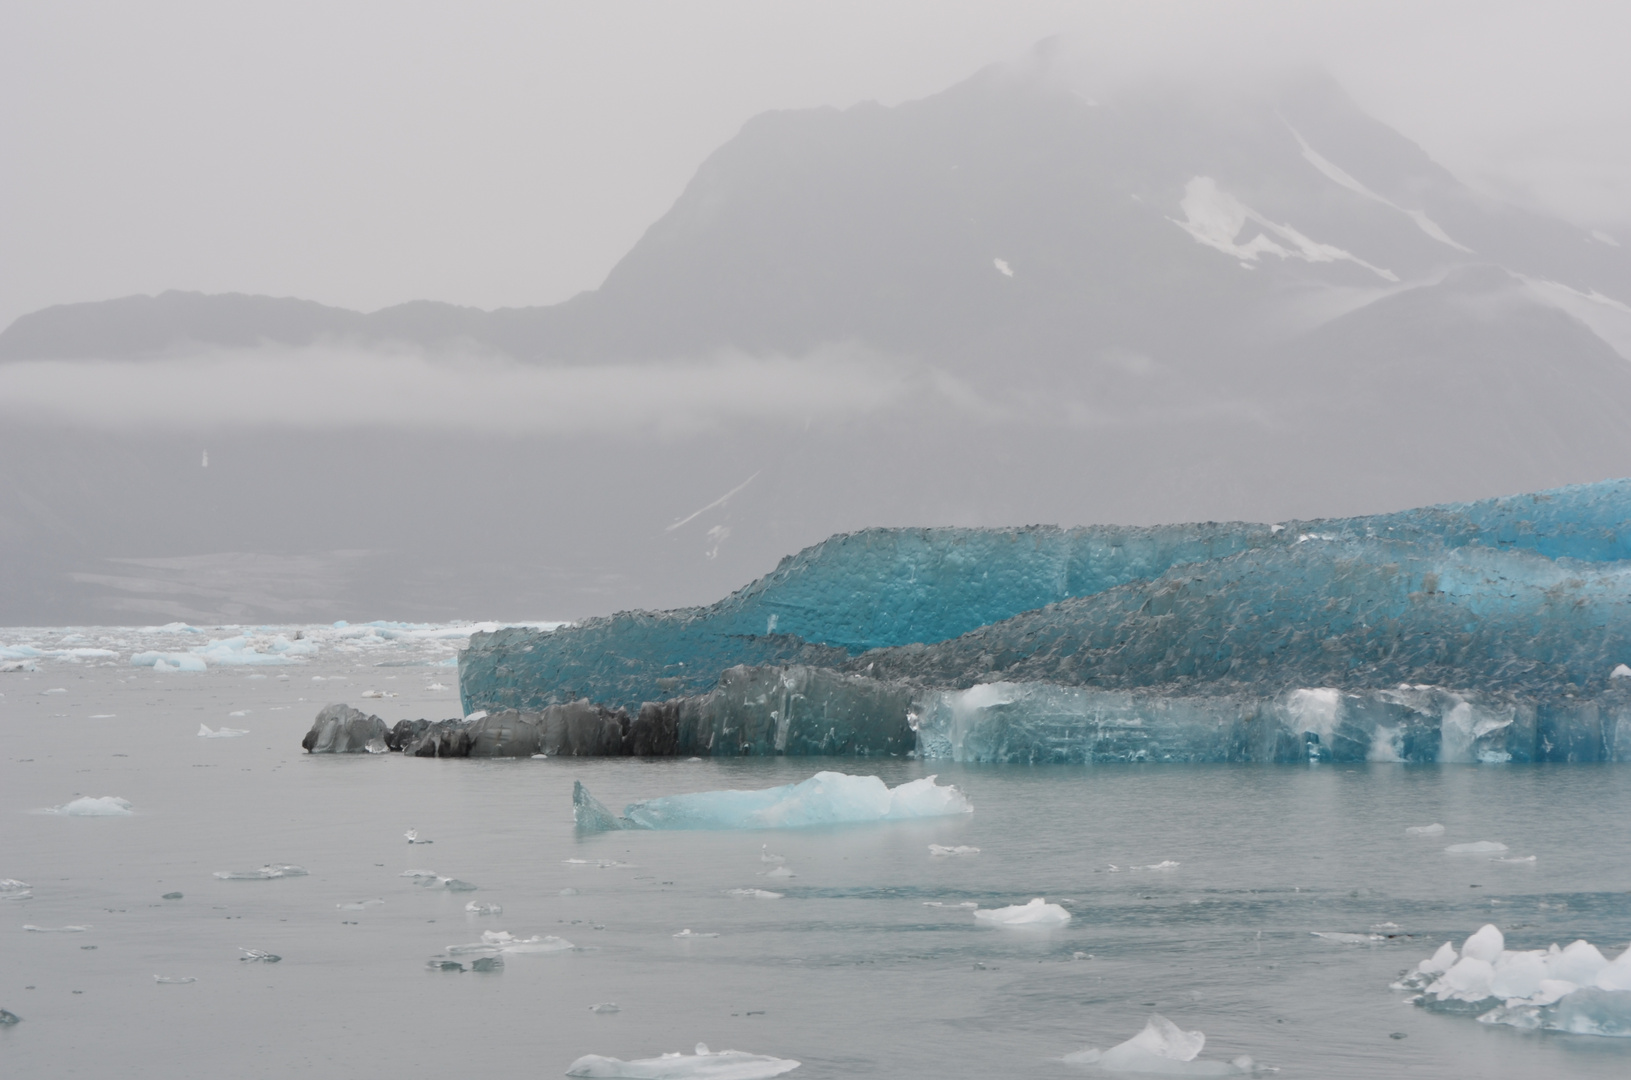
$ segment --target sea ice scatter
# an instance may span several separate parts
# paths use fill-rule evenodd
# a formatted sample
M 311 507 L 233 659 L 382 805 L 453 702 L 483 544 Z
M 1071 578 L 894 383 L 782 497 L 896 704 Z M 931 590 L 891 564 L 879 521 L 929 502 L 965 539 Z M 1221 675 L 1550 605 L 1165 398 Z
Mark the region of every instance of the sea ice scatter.
M 1006 927 L 1046 927 L 1062 925 L 1070 920 L 1071 916 L 1061 905 L 1047 903 L 1044 898 L 1038 897 L 1025 904 L 993 909 L 977 909 L 972 913 L 977 921 L 990 925 Z
M 1394 988 L 1420 991 L 1411 1000 L 1417 1005 L 1437 1011 L 1476 1015 L 1480 1022 L 1526 1029 L 1631 1038 L 1631 947 L 1610 962 L 1594 945 L 1580 939 L 1561 949 L 1555 942 L 1546 950 L 1507 950 L 1501 930 L 1487 924 L 1465 941 L 1459 951 L 1448 941 L 1404 977 Z
M 698 1042 L 694 1056 L 672 1053 L 653 1058 L 625 1061 L 593 1054 L 580 1057 L 569 1066 L 566 1076 L 588 1078 L 626 1078 L 630 1080 L 767 1080 L 798 1068 L 801 1062 L 733 1050 L 711 1052 L 705 1044 Z
M 39 812 L 64 816 L 106 817 L 120 816 L 129 816 L 133 813 L 132 805 L 129 801 L 117 796 L 90 797 L 84 796 L 75 799 L 61 806 Z
M 574 815 L 579 828 L 588 831 L 615 829 L 732 829 L 793 828 L 866 822 L 902 820 L 971 813 L 974 807 L 957 787 L 936 785 L 933 774 L 889 789 L 881 778 L 823 771 L 800 783 L 756 790 L 726 790 L 662 797 L 628 805 L 622 818 L 614 816 L 578 783 L 574 787 Z
M 1068 1063 L 1094 1065 L 1111 1072 L 1201 1077 L 1212 1076 L 1254 1075 L 1258 1070 L 1251 1058 L 1243 1056 L 1228 1062 L 1197 1059 L 1206 1041 L 1201 1031 L 1184 1031 L 1161 1014 L 1152 1014 L 1143 1029 L 1134 1037 L 1105 1051 L 1092 1048 L 1067 1055 L 1063 1060 Z

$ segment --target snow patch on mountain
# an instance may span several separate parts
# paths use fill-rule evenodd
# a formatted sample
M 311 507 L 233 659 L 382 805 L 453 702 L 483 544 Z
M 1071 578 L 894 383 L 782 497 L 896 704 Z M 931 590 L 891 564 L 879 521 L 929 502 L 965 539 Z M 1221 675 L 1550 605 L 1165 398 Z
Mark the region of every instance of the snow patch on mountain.
M 1255 262 L 1261 254 L 1273 254 L 1283 259 L 1296 258 L 1312 263 L 1352 262 L 1393 283 L 1400 280 L 1392 271 L 1378 267 L 1336 246 L 1317 242 L 1288 225 L 1275 223 L 1220 188 L 1212 177 L 1196 176 L 1188 182 L 1180 208 L 1185 212 L 1185 220 L 1169 219 L 1189 233 L 1196 241 L 1238 258 L 1244 264 Z M 1263 229 L 1243 245 L 1237 241 L 1249 222 Z
M 1321 173 L 1338 184 L 1366 198 L 1373 200 L 1410 217 L 1422 232 L 1432 239 L 1464 253 L 1473 254 L 1473 250 L 1455 241 L 1435 222 L 1422 211 L 1407 209 L 1370 189 L 1348 173 L 1313 149 L 1298 131 L 1287 125 L 1299 143 L 1303 157 Z

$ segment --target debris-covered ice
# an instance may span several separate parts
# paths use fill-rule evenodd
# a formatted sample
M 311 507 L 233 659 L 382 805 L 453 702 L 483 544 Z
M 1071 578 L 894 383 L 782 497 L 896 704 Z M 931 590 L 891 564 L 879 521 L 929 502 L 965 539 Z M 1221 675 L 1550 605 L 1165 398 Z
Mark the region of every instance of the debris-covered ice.
M 38 813 L 66 816 L 107 817 L 129 816 L 133 814 L 132 802 L 117 796 L 92 797 L 84 796 L 74 799 L 64 805 L 40 811 Z
M 1252 1075 L 1259 1071 L 1250 1057 L 1241 1056 L 1229 1062 L 1197 1059 L 1205 1044 L 1205 1035 L 1199 1031 L 1184 1031 L 1161 1014 L 1152 1014 L 1143 1029 L 1130 1039 L 1104 1051 L 1092 1048 L 1066 1055 L 1064 1059 L 1067 1063 L 1092 1065 L 1114 1072 L 1194 1077 Z
M 732 1050 L 713 1052 L 703 1043 L 697 1043 L 694 1055 L 671 1053 L 654 1058 L 625 1061 L 593 1054 L 578 1058 L 567 1069 L 566 1076 L 606 1080 L 763 1080 L 782 1075 L 801 1066 L 799 1061 Z
M 1026 904 L 992 909 L 975 909 L 973 915 L 976 920 L 989 925 L 1005 927 L 1046 927 L 1062 925 L 1070 920 L 1071 914 L 1060 905 L 1047 903 L 1044 898 L 1034 898 Z
M 587 831 L 625 828 L 642 829 L 735 829 L 790 828 L 869 822 L 907 820 L 972 812 L 973 806 L 956 786 L 937 784 L 933 774 L 889 789 L 881 778 L 823 771 L 800 783 L 755 790 L 724 790 L 663 797 L 630 804 L 620 819 L 591 797 L 580 781 L 574 785 L 574 814 L 578 826 Z
M 1528 1029 L 1631 1038 L 1631 947 L 1610 962 L 1595 945 L 1581 939 L 1561 948 L 1555 942 L 1546 949 L 1508 950 L 1503 933 L 1493 925 L 1485 925 L 1463 942 L 1459 951 L 1448 941 L 1404 976 L 1394 987 L 1418 992 L 1412 1001 L 1432 1010 L 1475 1015 L 1480 1022 Z
M 216 871 L 213 876 L 222 880 L 265 880 L 292 877 L 306 876 L 309 872 L 297 865 L 289 864 L 268 864 L 254 870 L 236 871 Z

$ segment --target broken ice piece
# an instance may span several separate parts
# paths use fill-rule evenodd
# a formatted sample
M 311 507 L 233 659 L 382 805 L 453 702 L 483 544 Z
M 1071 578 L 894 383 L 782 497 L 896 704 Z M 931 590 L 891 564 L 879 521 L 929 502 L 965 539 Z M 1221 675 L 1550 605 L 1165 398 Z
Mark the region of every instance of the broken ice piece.
M 929 844 L 928 848 L 931 856 L 938 857 L 974 855 L 980 853 L 980 848 L 972 846 L 963 845 L 951 846 L 935 844 Z
M 726 891 L 728 896 L 739 899 L 758 899 L 767 900 L 783 898 L 785 894 L 752 888 L 739 888 Z
M 183 976 L 166 976 L 154 974 L 154 979 L 156 984 L 167 985 L 177 985 L 193 983 L 197 981 L 195 977 Z
M 705 1044 L 697 1043 L 694 1056 L 673 1053 L 654 1058 L 625 1061 L 598 1055 L 586 1055 L 572 1062 L 565 1074 L 571 1077 L 598 1078 L 629 1078 L 633 1080 L 767 1080 L 798 1068 L 801 1062 L 733 1050 L 710 1052 Z
M 439 876 L 435 871 L 422 869 L 411 869 L 403 872 L 398 876 L 409 878 L 436 878 Z
M 224 726 L 213 731 L 204 724 L 200 724 L 198 736 L 208 738 L 230 738 L 239 737 L 249 734 L 249 730 L 241 729 L 236 729 Z
M 240 951 L 245 954 L 239 958 L 241 962 L 252 962 L 275 963 L 280 962 L 281 956 L 262 950 L 245 948 L 240 946 Z
M 466 970 L 463 964 L 455 961 L 437 959 L 433 959 L 427 962 L 427 968 L 434 971 L 451 972 L 458 972 L 462 973 Z
M 495 903 L 487 903 L 471 901 L 465 905 L 465 912 L 480 915 L 493 915 L 502 914 L 503 910 L 502 905 Z
M 1066 1055 L 1064 1059 L 1067 1063 L 1096 1065 L 1108 1071 L 1176 1076 L 1212 1076 L 1251 1075 L 1257 1070 L 1249 1057 L 1241 1056 L 1230 1062 L 1196 1060 L 1205 1043 L 1205 1035 L 1198 1031 L 1183 1031 L 1161 1014 L 1152 1014 L 1143 1030 L 1132 1038 L 1106 1051 L 1089 1049 Z
M 504 962 L 502 958 L 497 956 L 485 956 L 472 960 L 470 970 L 474 972 L 492 972 L 504 970 Z
M 675 938 L 716 938 L 720 936 L 717 932 L 695 932 L 687 928 L 671 936 Z
M 1437 822 L 1423 826 L 1407 826 L 1404 831 L 1407 836 L 1439 836 L 1445 832 L 1445 827 Z
M 797 876 L 792 870 L 784 865 L 779 865 L 767 871 L 760 872 L 760 876 L 782 879 L 789 879 Z
M 1537 856 L 1532 854 L 1525 856 L 1517 856 L 1509 857 L 1503 856 L 1497 857 L 1492 861 L 1503 863 L 1517 864 L 1532 863 L 1537 862 Z
M 47 927 L 25 924 L 22 929 L 28 932 L 45 933 L 78 933 L 88 931 L 93 928 L 89 925 L 68 925 L 60 927 Z
M 346 903 L 336 904 L 337 909 L 349 911 L 358 911 L 365 910 L 369 907 L 383 905 L 385 902 L 381 899 L 372 899 Z
M 616 1003 L 608 1002 L 594 1003 L 589 1008 L 590 1012 L 600 1015 L 614 1014 L 620 1012 L 620 1008 Z
M 1047 903 L 1044 898 L 1038 897 L 1023 905 L 1016 905 L 993 909 L 976 909 L 973 913 L 976 920 L 991 925 L 1006 927 L 1041 927 L 1062 925 L 1070 920 L 1071 914 L 1060 905 Z
M 243 871 L 216 871 L 213 876 L 222 880 L 263 880 L 301 876 L 306 876 L 308 872 L 302 867 L 291 864 L 267 864 L 255 870 Z
M 1312 936 L 1345 944 L 1366 944 L 1387 940 L 1383 935 L 1374 933 L 1364 934 L 1345 932 L 1310 932 Z
M 132 805 L 129 801 L 117 796 L 90 797 L 82 796 L 60 806 L 41 811 L 39 813 L 66 816 L 132 816 Z

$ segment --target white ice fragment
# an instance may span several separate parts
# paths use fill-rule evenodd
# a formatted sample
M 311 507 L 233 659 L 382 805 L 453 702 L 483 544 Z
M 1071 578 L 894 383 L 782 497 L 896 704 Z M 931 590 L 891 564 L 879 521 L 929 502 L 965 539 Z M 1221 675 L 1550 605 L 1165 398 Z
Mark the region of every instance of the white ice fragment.
M 1560 950 L 1554 945 L 1547 957 L 1548 976 L 1553 979 L 1569 981 L 1579 985 L 1591 985 L 1609 962 L 1595 946 L 1584 940 L 1577 940 Z
M 1616 665 L 1610 674 L 1610 678 L 1631 678 L 1631 665 L 1621 663 Z
M 66 688 L 62 688 L 52 688 L 41 691 L 42 694 L 49 695 L 63 694 L 67 693 Z
M 695 932 L 686 928 L 671 936 L 678 939 L 689 938 L 716 938 L 720 936 L 717 932 Z
M 435 871 L 424 869 L 411 869 L 403 872 L 398 876 L 409 878 L 436 878 L 439 876 Z
M 236 718 L 249 716 L 249 710 L 238 710 L 229 713 L 229 717 Z
M 1446 853 L 1455 854 L 1499 854 L 1509 850 L 1506 844 L 1493 841 L 1477 841 L 1473 842 L 1451 845 L 1444 849 Z
M 499 903 L 487 903 L 471 901 L 465 905 L 465 911 L 472 914 L 481 915 L 495 915 L 502 914 L 503 908 Z
M 1460 957 L 1451 942 L 1444 942 L 1433 956 L 1419 963 L 1416 970 L 1425 975 L 1440 975 L 1449 970 Z
M 196 977 L 184 976 L 167 976 L 154 974 L 154 979 L 156 984 L 165 985 L 180 985 L 193 983 L 197 981 Z
M 1492 924 L 1486 924 L 1466 939 L 1460 951 L 1462 958 L 1469 957 L 1492 963 L 1500 956 L 1505 947 L 1504 936 L 1499 929 Z
M 362 692 L 361 697 L 367 699 L 376 699 L 393 698 L 397 696 L 394 692 L 375 690 L 370 690 Z
M 784 898 L 785 894 L 754 888 L 740 888 L 727 890 L 727 895 L 739 899 L 753 899 L 770 900 Z
M 382 899 L 372 899 L 338 904 L 336 906 L 339 910 L 356 911 L 366 910 L 371 907 L 383 905 L 386 902 Z
M 973 915 L 976 920 L 990 925 L 1006 927 L 1042 927 L 1062 925 L 1070 920 L 1071 914 L 1060 905 L 1047 903 L 1044 898 L 1034 898 L 1026 904 L 993 909 L 975 909 Z
M 1157 863 L 1139 866 L 1134 866 L 1129 869 L 1136 870 L 1167 871 L 1175 869 L 1181 866 L 1179 862 L 1171 860 L 1164 860 Z
M 201 724 L 197 736 L 208 738 L 232 738 L 239 737 L 249 734 L 248 730 L 223 727 L 212 731 L 207 725 Z
M 254 870 L 242 871 L 216 871 L 213 876 L 222 880 L 264 880 L 302 876 L 306 876 L 308 872 L 302 867 L 291 864 L 268 864 Z
M 625 824 L 636 828 L 677 829 L 795 828 L 850 823 L 905 820 L 973 812 L 972 804 L 956 786 L 936 784 L 933 774 L 890 789 L 878 776 L 856 776 L 825 770 L 800 783 L 758 790 L 727 790 L 663 797 L 632 804 L 625 809 Z M 594 801 L 580 789 L 574 800 Z
M 1063 1060 L 1075 1064 L 1091 1064 L 1112 1072 L 1177 1076 L 1223 1076 L 1251 1074 L 1257 1070 L 1250 1058 L 1242 1056 L 1230 1062 L 1197 1060 L 1206 1038 L 1201 1031 L 1184 1031 L 1161 1014 L 1152 1014 L 1143 1030 L 1132 1038 L 1106 1051 L 1090 1049 L 1067 1055 Z
M 1537 856 L 1532 854 L 1525 856 L 1497 857 L 1491 861 L 1502 863 L 1513 864 L 1528 864 L 1537 862 Z
M 25 924 L 22 929 L 27 932 L 44 933 L 83 933 L 93 928 L 89 925 L 67 925 L 60 927 L 43 927 L 29 924 Z
M 433 691 L 445 691 L 451 688 L 439 682 L 436 682 L 429 685 L 426 689 Z
M 980 847 L 963 845 L 951 846 L 935 844 L 927 845 L 931 857 L 967 856 L 980 853 Z
M 793 871 L 784 865 L 774 867 L 770 870 L 761 872 L 760 876 L 782 879 L 789 879 L 797 876 Z
M 239 951 L 245 955 L 239 957 L 240 962 L 278 963 L 282 959 L 280 955 L 263 950 L 239 946 Z
M 81 796 L 61 806 L 38 812 L 66 816 L 130 816 L 133 812 L 131 802 L 116 796 L 93 797 Z
M 620 1008 L 616 1003 L 610 1002 L 602 1002 L 593 1004 L 588 1007 L 590 1012 L 600 1015 L 614 1014 L 620 1012 Z
M 779 854 L 769 853 L 767 844 L 762 845 L 760 859 L 761 862 L 770 863 L 781 863 L 785 862 L 785 857 Z
M 1345 944 L 1366 944 L 1388 940 L 1384 935 L 1372 933 L 1365 934 L 1348 932 L 1310 932 L 1312 936 Z
M 993 264 L 995 269 L 1004 276 L 1010 278 L 1014 277 L 1014 271 L 1008 262 L 1001 258 L 993 258 Z
M 705 1044 L 697 1043 L 695 1057 L 674 1053 L 655 1058 L 625 1061 L 593 1054 L 580 1057 L 569 1066 L 566 1076 L 594 1078 L 618 1078 L 622 1080 L 764 1080 L 781 1075 L 799 1067 L 801 1062 L 733 1050 L 710 1052 Z
M 1404 831 L 1407 836 L 1441 836 L 1445 831 L 1445 827 L 1437 822 L 1423 826 L 1407 826 Z
M 1622 991 L 1631 992 L 1631 947 L 1628 947 L 1621 955 L 1604 966 L 1598 973 L 1592 984 L 1597 989 L 1608 991 Z
M 427 844 L 434 843 L 434 841 L 420 838 L 416 829 L 409 828 L 404 835 L 406 840 L 410 845 L 415 844 Z

